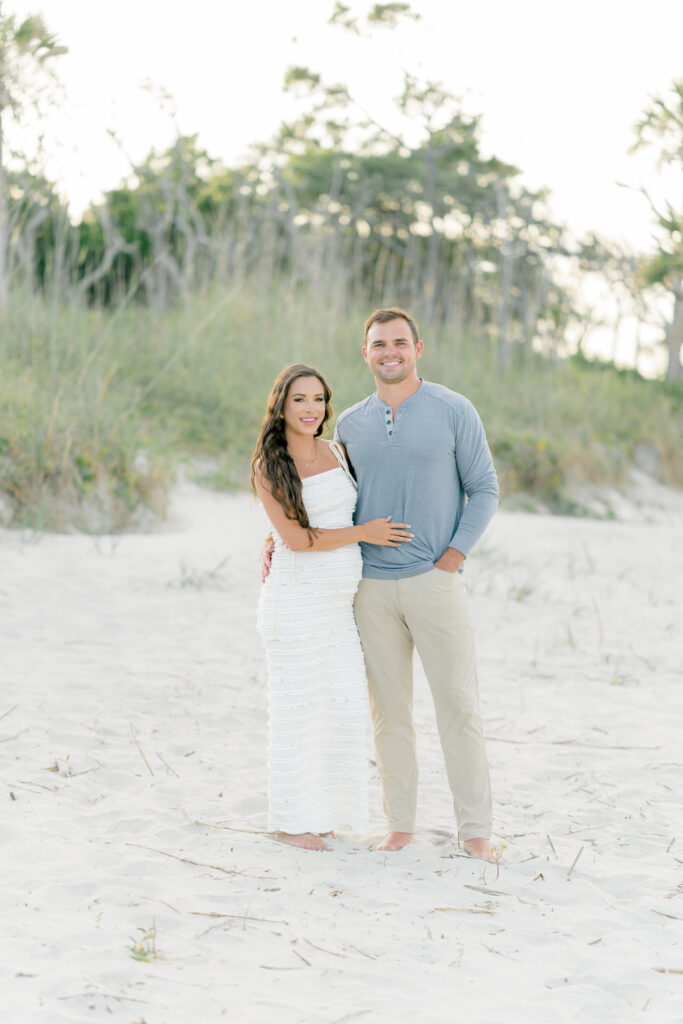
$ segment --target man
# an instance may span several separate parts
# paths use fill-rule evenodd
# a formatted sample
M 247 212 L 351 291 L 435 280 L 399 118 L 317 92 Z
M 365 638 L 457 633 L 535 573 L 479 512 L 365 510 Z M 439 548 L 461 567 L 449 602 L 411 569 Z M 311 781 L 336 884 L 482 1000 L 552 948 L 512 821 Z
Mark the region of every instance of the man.
M 390 831 L 375 849 L 398 851 L 414 839 L 417 797 L 417 767 L 412 714 L 412 656 L 416 646 L 433 695 L 439 733 L 461 841 L 467 854 L 494 862 L 498 857 L 490 846 L 491 802 L 488 765 L 479 710 L 473 627 L 461 566 L 491 519 L 498 503 L 498 485 L 480 416 L 466 398 L 442 386 L 420 380 L 415 366 L 424 349 L 415 322 L 400 308 L 376 310 L 365 324 L 363 356 L 375 379 L 378 391 L 339 416 L 335 436 L 344 444 L 359 484 L 356 522 L 391 514 L 394 521 L 410 523 L 415 539 L 396 548 L 362 544 L 363 574 L 355 601 L 355 613 L 366 663 L 377 759 Z

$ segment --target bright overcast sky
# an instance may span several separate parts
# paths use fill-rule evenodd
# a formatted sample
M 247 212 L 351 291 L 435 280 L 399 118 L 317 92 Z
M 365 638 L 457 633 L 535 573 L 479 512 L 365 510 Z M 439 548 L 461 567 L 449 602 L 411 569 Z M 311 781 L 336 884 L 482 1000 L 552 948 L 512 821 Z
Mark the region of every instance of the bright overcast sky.
M 195 133 L 209 153 L 230 163 L 245 153 L 250 142 L 267 139 L 294 108 L 280 90 L 284 72 L 289 64 L 306 64 L 332 82 L 345 81 L 361 104 L 387 124 L 392 116 L 390 101 L 401 90 L 401 69 L 442 81 L 451 92 L 464 96 L 468 110 L 483 114 L 483 149 L 520 167 L 525 185 L 551 189 L 553 214 L 579 234 L 592 229 L 642 248 L 648 247 L 651 220 L 644 198 L 620 188 L 615 182 L 645 183 L 659 195 L 653 156 L 628 157 L 633 124 L 652 94 L 665 92 L 674 77 L 683 77 L 683 4 L 677 0 L 488 0 L 487 4 L 456 0 L 413 0 L 422 19 L 395 32 L 381 31 L 371 40 L 359 39 L 325 24 L 333 7 L 332 0 L 122 0 L 110 4 L 83 0 L 4 0 L 4 11 L 22 16 L 39 10 L 70 53 L 56 62 L 66 92 L 45 133 L 51 156 L 47 171 L 69 197 L 75 212 L 126 177 L 130 166 L 107 132 L 113 129 L 130 160 L 141 160 L 152 146 L 165 147 L 173 140 L 174 126 L 141 85 L 146 79 L 173 95 L 180 132 Z M 372 3 L 346 0 L 356 13 L 368 10 Z

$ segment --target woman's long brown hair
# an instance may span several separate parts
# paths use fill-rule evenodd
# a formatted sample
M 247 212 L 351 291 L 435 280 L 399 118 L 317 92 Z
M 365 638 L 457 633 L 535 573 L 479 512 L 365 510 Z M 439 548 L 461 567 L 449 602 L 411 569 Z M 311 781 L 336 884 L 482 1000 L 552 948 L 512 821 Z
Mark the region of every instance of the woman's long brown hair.
M 284 409 L 292 382 L 302 377 L 311 376 L 320 380 L 324 394 L 325 406 L 324 416 L 314 436 L 319 437 L 332 413 L 330 403 L 331 391 L 319 370 L 305 364 L 294 364 L 284 369 L 275 381 L 268 399 L 266 412 L 251 463 L 251 485 L 256 494 L 255 480 L 257 472 L 266 479 L 274 497 L 280 502 L 288 518 L 297 522 L 311 534 L 312 530 L 303 501 L 301 479 L 287 448 L 285 432 Z

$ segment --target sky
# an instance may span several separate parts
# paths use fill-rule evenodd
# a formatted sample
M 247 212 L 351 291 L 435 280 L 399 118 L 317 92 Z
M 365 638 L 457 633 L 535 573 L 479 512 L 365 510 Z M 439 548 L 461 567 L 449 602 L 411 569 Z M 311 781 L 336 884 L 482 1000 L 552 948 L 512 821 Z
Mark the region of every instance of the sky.
M 353 96 L 381 122 L 397 125 L 391 101 L 401 89 L 403 69 L 441 82 L 482 118 L 483 151 L 517 165 L 527 186 L 549 188 L 553 213 L 578 235 L 593 229 L 642 249 L 650 244 L 650 213 L 643 197 L 616 184 L 647 185 L 659 195 L 672 183 L 660 183 L 652 155 L 629 156 L 633 124 L 652 94 L 665 92 L 673 78 L 683 76 L 683 5 L 676 0 L 575 0 L 462 3 L 457 0 L 415 0 L 413 7 L 422 17 L 394 32 L 378 31 L 372 39 L 359 39 L 326 24 L 333 0 L 182 0 L 119 0 L 114 4 L 87 3 L 82 0 L 4 0 L 5 13 L 41 12 L 69 52 L 56 63 L 64 91 L 44 128 L 50 176 L 59 182 L 75 213 L 128 175 L 131 163 L 143 159 L 151 147 L 169 145 L 176 131 L 195 133 L 209 153 L 230 163 L 245 155 L 251 142 L 267 139 L 294 110 L 293 100 L 281 92 L 286 67 L 300 63 L 321 72 L 327 82 L 347 81 Z M 159 101 L 160 91 L 171 95 L 176 112 L 176 124 L 167 104 Z M 371 3 L 347 0 L 354 11 L 365 12 Z

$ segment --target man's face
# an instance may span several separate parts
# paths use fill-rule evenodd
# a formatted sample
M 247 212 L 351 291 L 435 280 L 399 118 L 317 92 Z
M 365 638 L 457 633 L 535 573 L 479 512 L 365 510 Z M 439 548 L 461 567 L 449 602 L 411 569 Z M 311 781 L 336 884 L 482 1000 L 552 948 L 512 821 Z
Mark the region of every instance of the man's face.
M 369 330 L 363 352 L 363 356 L 376 380 L 385 384 L 392 384 L 416 377 L 416 361 L 422 355 L 423 345 L 421 339 L 415 344 L 409 324 L 402 317 L 383 323 L 373 323 Z

